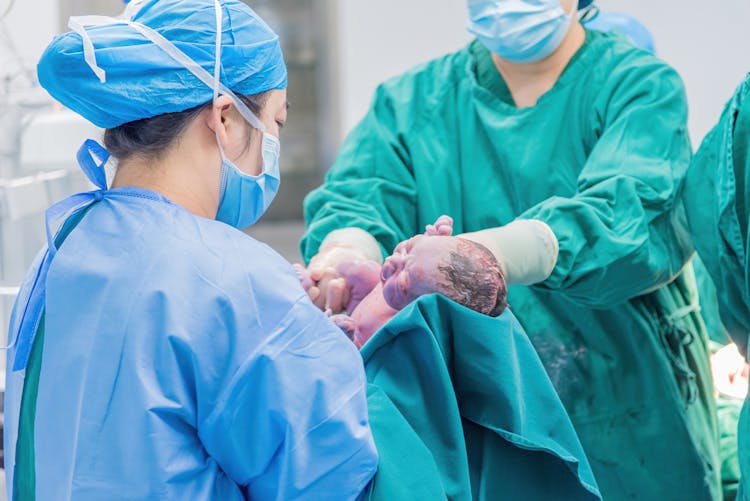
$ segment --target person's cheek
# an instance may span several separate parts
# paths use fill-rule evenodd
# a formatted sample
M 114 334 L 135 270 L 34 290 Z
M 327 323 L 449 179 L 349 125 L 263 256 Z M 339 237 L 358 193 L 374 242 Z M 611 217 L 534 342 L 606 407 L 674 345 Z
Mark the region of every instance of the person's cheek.
M 384 283 L 382 292 L 384 300 L 390 306 L 396 309 L 400 309 L 399 306 L 400 300 L 399 296 L 398 287 L 394 280 L 389 280 Z
M 406 303 L 410 302 L 417 297 L 415 294 L 412 294 L 411 287 L 411 282 L 409 274 L 405 272 L 401 272 L 398 278 L 398 287 L 400 292 Z

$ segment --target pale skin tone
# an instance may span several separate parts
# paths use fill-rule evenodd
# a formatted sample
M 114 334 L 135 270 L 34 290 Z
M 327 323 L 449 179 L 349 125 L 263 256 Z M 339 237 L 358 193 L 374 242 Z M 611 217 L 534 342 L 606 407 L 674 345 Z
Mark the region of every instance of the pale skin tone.
M 574 14 L 569 31 L 558 49 L 547 57 L 539 61 L 530 63 L 515 63 L 507 60 L 496 54 L 491 54 L 496 67 L 506 83 L 518 108 L 534 107 L 541 96 L 550 90 L 555 84 L 573 56 L 583 44 L 585 40 L 585 30 Z M 565 12 L 569 13 L 577 8 L 578 0 L 562 0 L 561 4 Z
M 375 333 L 401 310 L 420 296 L 439 292 L 445 294 L 451 294 L 441 283 L 441 267 L 450 267 L 450 253 L 461 252 L 461 239 L 449 236 L 432 236 L 418 235 L 398 245 L 393 253 L 380 268 L 380 276 L 374 287 L 356 306 L 347 305 L 348 315 L 339 315 L 332 317 L 333 321 L 349 335 L 357 347 L 361 348 Z M 366 283 L 372 283 L 371 268 L 364 262 L 358 270 L 355 266 L 344 272 L 348 279 L 354 282 L 362 281 Z
M 372 290 L 380 274 L 380 266 L 375 262 L 376 269 L 370 273 L 372 285 L 362 278 L 363 269 L 360 264 L 371 261 L 366 254 L 358 250 L 355 246 L 337 244 L 328 249 L 322 246 L 319 253 L 312 259 L 305 273 L 298 269 L 301 279 L 304 274 L 305 288 L 316 306 L 324 310 L 329 310 L 334 313 L 352 309 L 352 305 L 357 303 Z M 452 232 L 453 220 L 447 216 L 442 216 L 432 225 L 428 225 L 425 234 L 431 236 L 450 236 Z M 403 243 L 396 248 L 397 252 L 404 244 Z
M 452 252 L 457 252 L 459 240 L 452 237 L 430 237 L 422 235 L 418 235 L 398 245 L 391 256 L 386 259 L 381 272 L 382 294 L 389 305 L 398 310 L 402 309 L 414 300 L 422 295 L 431 293 L 439 289 L 434 271 L 447 264 L 445 256 Z
M 439 292 L 446 292 L 440 282 L 441 267 L 450 265 L 450 253 L 460 252 L 460 239 L 451 236 L 453 224 L 451 217 L 441 216 L 434 225 L 429 225 L 424 235 L 418 235 L 399 244 L 382 266 L 372 261 L 349 261 L 340 265 L 338 271 L 352 289 L 351 299 L 344 305 L 349 315 L 336 315 L 331 319 L 348 334 L 357 347 L 361 348 L 373 334 L 411 302 L 423 295 Z M 300 265 L 294 265 L 304 288 L 309 291 L 313 281 L 309 272 Z
M 215 219 L 219 207 L 220 189 L 221 157 L 217 143 L 217 134 L 227 157 L 244 173 L 257 176 L 262 171 L 261 143 L 262 135 L 253 129 L 241 115 L 229 97 L 221 96 L 201 111 L 174 143 L 158 158 L 133 156 L 119 163 L 112 188 L 128 186 L 147 189 L 158 193 L 196 215 L 204 218 Z M 266 128 L 266 132 L 277 137 L 287 118 L 286 90 L 273 90 L 268 93 L 267 99 L 258 118 Z
M 531 63 L 514 63 L 494 54 L 492 56 L 495 66 L 505 81 L 517 107 L 522 108 L 535 106 L 542 95 L 552 89 L 575 53 L 580 49 L 585 40 L 585 31 L 574 13 L 570 27 L 560 46 L 549 56 L 539 61 Z M 365 254 L 354 246 L 348 247 L 340 247 L 333 248 L 321 248 L 316 256 L 310 262 L 309 270 L 315 283 L 308 291 L 313 302 L 322 309 L 330 309 L 335 313 L 342 312 L 350 297 L 350 288 L 343 277 L 337 271 L 337 265 L 346 262 L 366 259 Z M 569 13 L 577 9 L 578 0 L 561 0 L 562 9 Z

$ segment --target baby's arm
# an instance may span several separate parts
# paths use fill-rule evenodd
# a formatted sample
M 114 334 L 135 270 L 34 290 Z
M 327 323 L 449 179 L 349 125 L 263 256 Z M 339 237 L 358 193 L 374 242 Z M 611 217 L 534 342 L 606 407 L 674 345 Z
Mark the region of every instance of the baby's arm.
M 350 292 L 349 300 L 346 305 L 346 310 L 347 314 L 351 315 L 364 298 L 380 283 L 381 265 L 373 261 L 361 261 L 355 262 L 344 263 L 338 266 L 337 270 L 343 279 L 345 279 Z
M 357 332 L 357 324 L 355 320 L 350 316 L 342 314 L 334 315 L 330 317 L 334 324 L 342 330 L 346 334 L 349 339 L 353 340 Z
M 306 292 L 314 285 L 314 281 L 312 279 L 308 270 L 301 264 L 297 263 L 292 265 L 303 287 Z

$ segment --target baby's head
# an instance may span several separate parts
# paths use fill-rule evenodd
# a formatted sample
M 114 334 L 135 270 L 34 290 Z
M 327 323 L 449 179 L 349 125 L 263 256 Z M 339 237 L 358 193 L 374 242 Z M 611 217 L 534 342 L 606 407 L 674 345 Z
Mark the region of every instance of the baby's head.
M 381 276 L 385 301 L 393 308 L 399 310 L 420 296 L 433 293 L 440 293 L 458 303 L 480 313 L 495 316 L 501 314 L 506 306 L 507 287 L 500 266 L 492 253 L 482 245 L 462 238 L 446 236 L 428 236 L 420 235 L 399 244 L 383 266 Z
M 456 238 L 459 242 L 456 251 L 451 253 L 449 262 L 439 268 L 442 278 L 439 284 L 439 292 L 454 301 L 480 313 L 492 316 L 500 316 L 507 306 L 507 285 L 500 266 L 495 257 L 486 247 L 480 244 L 466 239 Z

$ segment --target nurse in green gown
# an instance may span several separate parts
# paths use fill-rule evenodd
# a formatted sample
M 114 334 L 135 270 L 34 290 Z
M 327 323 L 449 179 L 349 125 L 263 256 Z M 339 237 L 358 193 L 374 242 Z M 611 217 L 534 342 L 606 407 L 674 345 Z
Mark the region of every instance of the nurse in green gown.
M 674 70 L 651 54 L 635 48 L 618 35 L 586 31 L 576 17 L 574 0 L 469 0 L 470 30 L 478 38 L 463 49 L 418 67 L 379 86 L 368 114 L 350 134 L 323 184 L 305 199 L 306 234 L 300 246 L 316 283 L 308 292 L 319 307 L 340 310 L 350 292 L 335 267 L 344 260 L 382 259 L 401 241 L 417 233 L 443 213 L 453 217 L 456 232 L 487 245 L 501 263 L 510 284 L 508 302 L 536 348 L 574 424 L 605 499 L 704 500 L 721 498 L 717 452 L 718 439 L 705 329 L 700 316 L 694 276 L 688 263 L 693 251 L 684 211 L 677 196 L 692 154 L 686 128 L 687 106 L 683 84 Z
M 740 351 L 747 358 L 750 327 L 750 263 L 748 257 L 748 226 L 750 218 L 748 196 L 750 186 L 750 76 L 748 76 L 727 104 L 718 123 L 703 141 L 690 166 L 685 184 L 684 198 L 691 230 L 697 250 L 716 286 L 722 322 Z M 740 415 L 738 435 L 738 452 L 741 475 L 738 499 L 745 500 L 750 498 L 750 415 L 747 399 Z

